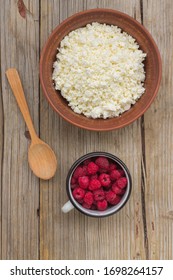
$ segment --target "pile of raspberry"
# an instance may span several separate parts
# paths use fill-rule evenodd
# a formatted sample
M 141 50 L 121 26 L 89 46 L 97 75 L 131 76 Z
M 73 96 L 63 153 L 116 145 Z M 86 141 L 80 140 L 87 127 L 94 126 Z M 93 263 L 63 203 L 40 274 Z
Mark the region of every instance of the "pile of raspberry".
M 93 210 L 97 210 L 102 211 L 106 210 L 108 207 L 112 207 L 120 202 L 126 190 L 127 184 L 127 179 L 125 175 L 124 170 L 116 163 L 105 157 L 98 157 L 85 160 L 81 165 L 77 167 L 72 175 L 71 182 L 71 188 L 74 199 L 79 203 L 85 208 Z

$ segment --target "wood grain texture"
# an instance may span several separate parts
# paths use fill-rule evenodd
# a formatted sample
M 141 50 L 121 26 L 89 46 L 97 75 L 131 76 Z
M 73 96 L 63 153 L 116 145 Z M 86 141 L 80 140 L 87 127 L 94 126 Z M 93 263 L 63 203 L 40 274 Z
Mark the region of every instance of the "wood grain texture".
M 173 100 L 172 96 L 173 86 L 172 78 L 173 74 L 173 65 L 172 61 L 173 55 L 172 51 L 173 47 L 173 6 L 171 1 L 157 1 L 151 0 L 153 1 L 143 1 L 143 23 L 153 36 L 160 50 L 162 59 L 163 69 L 162 84 L 156 100 L 144 117 L 145 133 L 145 162 L 146 176 L 145 191 L 146 213 L 148 240 L 149 258 L 152 259 L 173 259 L 173 194 L 172 189 L 173 185 L 172 181 L 173 175 L 173 121 Z
M 0 179 L 1 177 L 0 184 L 0 259 L 2 259 L 2 174 L 3 167 L 4 149 L 4 116 L 3 107 L 2 90 L 2 81 L 1 83 L 2 78 L 1 76 L 2 74 L 0 69 L 0 123 L 1 127 L 0 132 Z M 1 58 L 1 55 L 0 57 Z M 1 60 L 0 61 L 1 63 Z
M 67 123 L 48 108 L 46 112 L 41 109 L 40 123 L 41 121 L 41 136 L 46 137 L 44 140 L 51 144 L 56 152 L 59 163 L 59 169 L 55 178 L 51 181 L 47 183 L 41 181 L 41 199 L 40 203 L 41 233 L 40 237 L 41 245 L 41 253 L 40 258 L 47 259 L 102 259 L 145 258 L 144 237 L 142 218 L 141 195 L 141 160 L 142 156 L 141 143 L 141 131 L 140 120 L 126 128 L 119 131 L 104 133 L 100 133 L 85 131 L 77 128 Z M 71 165 L 77 158 L 86 153 L 98 150 L 112 152 L 124 160 L 129 167 L 133 177 L 134 185 L 133 183 L 134 190 L 129 204 L 120 212 L 116 215 L 108 218 L 99 220 L 86 217 L 76 211 L 73 211 L 66 215 L 61 213 L 60 208 L 68 199 L 66 194 L 65 183 L 67 172 Z M 128 13 L 134 16 L 134 11 L 136 16 L 140 21 L 140 5 L 139 1 L 131 1 L 130 5 L 123 1 L 59 1 L 60 13 L 54 1 L 44 1 L 45 8 L 49 4 L 49 11 L 54 11 L 54 13 L 45 17 L 41 10 L 41 27 L 44 31 L 44 35 L 41 39 L 41 45 L 45 40 L 44 36 L 48 37 L 49 33 L 57 24 L 68 16 L 83 9 L 89 9 L 98 6 L 100 7 L 115 8 Z M 45 107 L 43 98 L 42 106 Z M 128 239 L 130 242 L 123 242 Z M 133 156 L 134 161 L 130 160 Z M 77 244 L 74 240 L 78 240 Z M 111 237 L 112 242 L 109 241 Z
M 3 140 L 1 136 L 1 142 L 3 158 L 1 157 L 1 222 L 2 229 L 1 244 L 1 259 L 37 259 L 39 250 L 38 245 L 39 238 L 37 209 L 39 206 L 39 181 L 31 172 L 28 166 L 27 158 L 28 140 L 24 137 L 25 128 L 25 124 L 5 76 L 5 71 L 11 67 L 16 67 L 20 73 L 27 101 L 29 105 L 31 113 L 35 126 L 38 131 L 38 126 L 39 120 L 38 116 L 39 94 L 38 89 L 39 85 L 38 80 L 38 73 L 39 23 L 38 25 L 39 10 L 38 1 L 25 1 L 28 11 L 25 19 L 18 13 L 17 1 L 13 0 L 9 1 L 4 1 L 0 11 L 1 15 L 1 71 L 2 79 L 1 118 L 3 130 Z
M 1 127 L 0 136 L 0 173 L 1 177 L 0 186 L 1 197 L 0 218 L 0 258 L 5 259 L 127 259 L 173 259 L 173 206 L 172 202 L 173 150 L 172 134 L 173 130 L 172 117 L 173 100 L 172 95 L 173 85 L 172 81 L 173 67 L 172 58 L 173 36 L 173 8 L 171 0 L 133 0 L 129 1 L 123 0 L 23 0 L 26 7 L 26 18 L 19 13 L 16 0 L 4 0 L 1 9 L 1 53 L 0 57 L 1 69 L 0 123 Z M 140 119 L 129 126 L 117 131 L 103 133 L 86 131 L 73 126 L 66 122 L 54 112 L 45 99 L 39 85 L 38 70 L 40 52 L 52 30 L 63 20 L 78 11 L 96 7 L 117 9 L 130 15 L 143 23 L 155 39 L 161 52 L 163 67 L 163 75 L 161 87 L 158 96 L 146 114 Z M 113 153 L 122 159 L 128 166 L 132 175 L 133 185 L 131 197 L 126 206 L 116 215 L 102 219 L 89 218 L 74 210 L 67 214 L 61 213 L 61 206 L 68 200 L 65 188 L 65 183 L 68 170 L 74 161 L 84 154 L 93 151 L 105 151 Z M 10 67 L 15 67 L 19 70 L 34 124 L 42 139 L 48 143 L 56 153 L 59 165 L 55 177 L 48 181 L 39 181 L 31 172 L 28 166 L 27 159 L 28 140 L 24 136 L 25 126 L 12 94 L 5 76 L 5 71 Z

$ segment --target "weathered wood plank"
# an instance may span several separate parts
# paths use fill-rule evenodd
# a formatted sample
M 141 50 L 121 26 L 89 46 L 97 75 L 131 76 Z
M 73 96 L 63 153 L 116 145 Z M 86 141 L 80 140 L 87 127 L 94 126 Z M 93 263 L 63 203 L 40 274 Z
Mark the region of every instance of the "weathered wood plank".
M 146 0 L 118 1 L 106 0 L 62 0 L 24 1 L 28 11 L 18 13 L 17 0 L 4 0 L 1 6 L 1 55 L 0 59 L 1 69 L 0 123 L 1 127 L 0 136 L 0 189 L 1 195 L 0 220 L 0 259 L 39 259 L 39 230 L 40 232 L 40 258 L 45 259 L 168 259 L 173 259 L 172 240 L 173 225 L 172 221 L 173 213 L 171 182 L 173 171 L 172 151 L 173 146 L 172 137 L 172 77 L 173 67 L 171 62 L 173 41 L 173 9 L 171 0 L 162 1 Z M 142 12 L 142 19 L 144 24 L 155 38 L 161 52 L 163 64 L 163 76 L 161 88 L 159 94 L 154 103 L 142 119 L 127 127 L 118 131 L 103 133 L 98 133 L 81 130 L 65 122 L 51 109 L 41 91 L 40 104 L 38 91 L 39 87 L 38 74 L 39 46 L 43 46 L 52 30 L 59 22 L 76 12 L 96 7 L 113 8 L 127 13 L 140 21 Z M 133 180 L 133 189 L 130 201 L 122 211 L 111 217 L 99 220 L 86 217 L 76 211 L 70 213 L 66 215 L 62 214 L 60 208 L 67 199 L 65 188 L 65 179 L 70 166 L 77 158 L 85 153 L 98 150 L 112 152 L 124 160 L 129 167 Z M 4 74 L 7 67 L 15 67 L 19 70 L 30 109 L 37 132 L 40 118 L 40 136 L 51 145 L 56 152 L 59 162 L 59 167 L 55 177 L 48 182 L 40 182 L 40 229 L 38 216 L 39 210 L 39 181 L 30 171 L 27 162 L 27 149 L 29 143 L 24 136 L 25 126 Z M 39 4 L 41 18 L 39 35 Z
M 125 161 L 130 168 L 131 173 L 132 172 L 134 188 L 130 202 L 123 211 L 116 215 L 105 220 L 104 223 L 102 221 L 103 236 L 100 240 L 100 249 L 102 243 L 104 240 L 104 228 L 110 228 L 109 236 L 112 236 L 111 240 L 114 240 L 110 246 L 108 241 L 107 248 L 103 249 L 104 255 L 106 256 L 100 256 L 100 258 L 115 258 L 120 259 L 127 258 L 141 258 L 145 257 L 145 253 L 143 241 L 143 235 L 142 216 L 140 194 L 141 176 L 140 167 L 141 148 L 140 129 L 140 125 L 139 121 L 126 128 L 119 131 L 112 132 L 111 138 L 109 133 L 105 135 L 107 139 L 103 140 L 101 148 L 102 150 L 105 149 L 117 155 Z M 110 1 L 97 1 L 97 4 L 93 3 L 95 1 L 91 1 L 92 6 L 95 5 L 99 8 L 111 8 L 119 10 L 125 12 L 134 17 L 140 20 L 140 8 L 139 1 L 131 1 L 130 5 L 125 1 L 118 1 L 114 2 L 109 0 Z M 124 240 L 130 240 L 125 245 Z M 112 228 L 112 224 L 115 224 L 115 229 Z M 134 155 L 134 160 L 132 163 L 131 159 Z M 134 134 L 137 138 L 135 139 L 133 137 Z M 120 236 L 120 238 L 115 238 L 116 236 Z M 136 175 L 138 171 L 138 177 Z M 134 145 L 134 141 L 135 141 L 135 148 Z M 94 231 L 92 234 L 94 235 Z
M 21 77 L 24 89 L 36 129 L 38 132 L 39 114 L 38 116 L 39 96 L 38 66 L 39 36 L 39 1 L 24 1 L 28 10 L 25 18 L 25 13 L 19 14 L 17 3 L 18 2 L 14 0 L 4 1 L 1 6 L 1 66 L 2 82 L 1 117 L 1 125 L 4 126 L 3 135 L 1 135 L 1 142 L 3 157 L 1 161 L 1 207 L 2 211 L 1 215 L 2 237 L 1 235 L 2 253 L 2 259 L 37 259 L 39 255 L 39 232 L 37 210 L 39 206 L 39 181 L 30 171 L 27 161 L 27 151 L 29 142 L 24 135 L 26 128 L 23 120 L 11 91 L 4 72 L 10 67 L 14 67 L 18 69 Z
M 4 139 L 4 119 L 3 104 L 2 93 L 1 74 L 1 70 L 0 72 L 0 123 L 1 127 L 0 134 L 0 179 L 1 177 L 0 184 L 0 259 L 2 259 L 2 226 L 2 177 L 3 161 Z
M 49 182 L 41 182 L 41 207 L 40 211 L 41 219 L 41 258 L 46 259 L 129 259 L 145 258 L 144 238 L 142 214 L 141 193 L 141 160 L 142 156 L 141 143 L 141 131 L 140 120 L 130 126 L 118 131 L 103 133 L 90 132 L 79 129 L 69 124 L 57 116 L 45 103 L 44 97 L 41 98 L 41 132 L 42 138 L 52 145 L 57 155 L 59 162 L 59 167 L 55 178 Z M 116 215 L 108 218 L 99 220 L 86 217 L 76 211 L 73 211 L 66 215 L 61 213 L 60 209 L 67 199 L 65 187 L 65 181 L 68 170 L 73 162 L 79 157 L 85 153 L 98 150 L 107 151 L 117 155 L 129 165 L 133 180 L 133 191 L 130 201 L 123 210 Z M 43 1 L 41 12 L 41 45 L 43 45 L 51 30 L 61 21 L 68 16 L 80 10 L 93 8 L 98 6 L 101 7 L 114 8 L 130 14 L 140 20 L 140 1 L 135 0 L 127 3 L 127 1 L 81 1 L 57 1 L 55 6 L 55 1 Z M 46 8 L 49 2 L 49 10 Z
M 53 228 L 55 220 L 53 208 L 53 199 L 56 199 L 57 187 L 59 183 L 57 180 L 57 174 L 53 179 L 47 182 L 40 182 L 40 259 L 51 259 L 54 251 L 54 243 L 52 242 L 54 239 L 52 235 L 54 235 L 52 228 Z M 60 4 L 58 0 L 53 7 L 52 2 L 54 1 L 41 1 L 40 20 L 40 43 L 41 49 L 48 38 L 47 37 L 52 31 L 55 26 L 59 24 L 59 16 Z M 50 108 L 41 91 L 40 96 L 41 100 L 40 107 L 40 134 L 43 140 L 50 144 L 56 153 L 55 145 L 57 145 L 56 140 L 54 144 L 53 144 L 55 137 L 51 137 L 51 134 L 54 134 L 56 115 Z
M 61 212 L 62 201 L 66 200 L 65 187 L 65 180 L 67 172 L 67 168 L 71 166 L 68 163 L 70 156 L 74 161 L 75 157 L 70 153 L 69 155 L 69 142 L 71 137 L 68 132 L 72 127 L 63 120 L 49 107 L 43 95 L 41 95 L 41 107 L 40 130 L 42 138 L 46 140 L 52 146 L 58 157 L 59 165 L 56 176 L 48 182 L 41 182 L 40 197 L 40 215 L 41 220 L 40 229 L 40 250 L 42 259 L 50 258 L 57 259 L 55 258 L 62 259 L 65 250 L 67 255 L 70 251 L 69 244 L 67 241 L 67 237 L 69 234 L 68 223 L 66 219 L 64 221 L 64 216 Z M 44 7 L 42 4 L 41 15 L 41 45 L 42 47 L 52 29 L 68 16 L 68 12 L 73 13 L 82 9 L 83 5 L 82 1 L 56 1 L 56 5 L 54 1 L 44 1 Z M 49 11 L 55 11 L 51 16 L 51 23 L 49 20 L 51 14 L 48 14 L 47 5 L 51 5 Z M 74 3 L 74 7 L 70 6 Z M 73 230 L 72 234 L 74 234 Z
M 149 255 L 150 259 L 173 259 L 173 250 L 172 246 L 173 240 L 173 200 L 172 195 L 173 159 L 173 142 L 172 138 L 173 132 L 173 101 L 172 97 L 173 85 L 172 81 L 173 71 L 172 56 L 173 42 L 173 10 L 172 1 L 153 1 L 143 1 L 143 21 L 144 25 L 152 34 L 160 50 L 162 59 L 163 71 L 162 81 L 158 96 L 144 117 L 145 123 L 145 146 L 146 152 L 145 156 L 146 160 L 146 182 L 145 186 L 146 192 L 145 198 L 146 204 L 147 228 L 148 233 Z

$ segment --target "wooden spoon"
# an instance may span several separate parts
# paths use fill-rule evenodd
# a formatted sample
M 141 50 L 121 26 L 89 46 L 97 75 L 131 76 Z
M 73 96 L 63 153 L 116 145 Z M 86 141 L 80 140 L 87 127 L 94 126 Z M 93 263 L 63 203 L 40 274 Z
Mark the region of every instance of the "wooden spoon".
M 12 68 L 6 71 L 6 74 L 14 95 L 17 101 L 19 107 L 26 123 L 31 136 L 31 143 L 28 152 L 28 158 L 29 164 L 34 174 L 40 178 L 45 180 L 49 179 L 54 176 L 57 166 L 57 162 L 56 157 L 52 149 L 44 142 L 40 139 L 38 137 L 35 131 L 31 118 L 29 111 L 24 94 L 20 78 L 18 73 L 16 69 Z

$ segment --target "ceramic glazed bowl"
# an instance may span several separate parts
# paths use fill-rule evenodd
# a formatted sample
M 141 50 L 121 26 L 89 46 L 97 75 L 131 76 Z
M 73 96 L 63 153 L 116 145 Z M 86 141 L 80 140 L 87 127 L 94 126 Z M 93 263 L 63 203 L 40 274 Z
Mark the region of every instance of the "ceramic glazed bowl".
M 40 78 L 43 91 L 48 101 L 56 112 L 68 122 L 81 128 L 97 131 L 107 131 L 117 129 L 128 125 L 144 114 L 153 101 L 158 91 L 161 79 L 161 60 L 158 48 L 150 34 L 140 23 L 128 15 L 115 10 L 103 9 L 94 9 L 78 13 L 68 18 L 54 29 L 41 53 L 40 66 Z M 142 50 L 147 53 L 147 57 L 144 63 L 145 65 L 146 77 L 144 87 L 145 85 L 145 92 L 142 96 L 131 109 L 125 112 L 119 117 L 103 120 L 105 119 L 92 119 L 88 118 L 83 115 L 76 114 L 68 105 L 67 101 L 61 96 L 61 94 L 54 89 L 52 78 L 53 67 L 53 63 L 56 59 L 57 49 L 61 41 L 69 32 L 78 28 L 83 27 L 92 22 L 96 22 L 116 25 L 136 39 L 137 42 Z
M 80 158 L 73 164 L 68 173 L 66 181 L 66 189 L 69 200 L 62 208 L 62 212 L 66 213 L 75 208 L 82 213 L 88 216 L 100 218 L 102 217 L 106 217 L 114 214 L 118 212 L 125 205 L 129 198 L 131 193 L 132 183 L 130 172 L 124 162 L 114 155 L 109 153 L 103 152 L 93 152 L 85 155 Z M 105 157 L 118 164 L 123 170 L 127 179 L 127 185 L 126 190 L 122 197 L 121 201 L 117 204 L 106 209 L 106 210 L 102 211 L 87 209 L 85 208 L 74 199 L 71 188 L 71 179 L 73 174 L 77 167 L 85 161 L 85 160 L 90 159 L 97 157 L 99 157 L 101 156 Z

